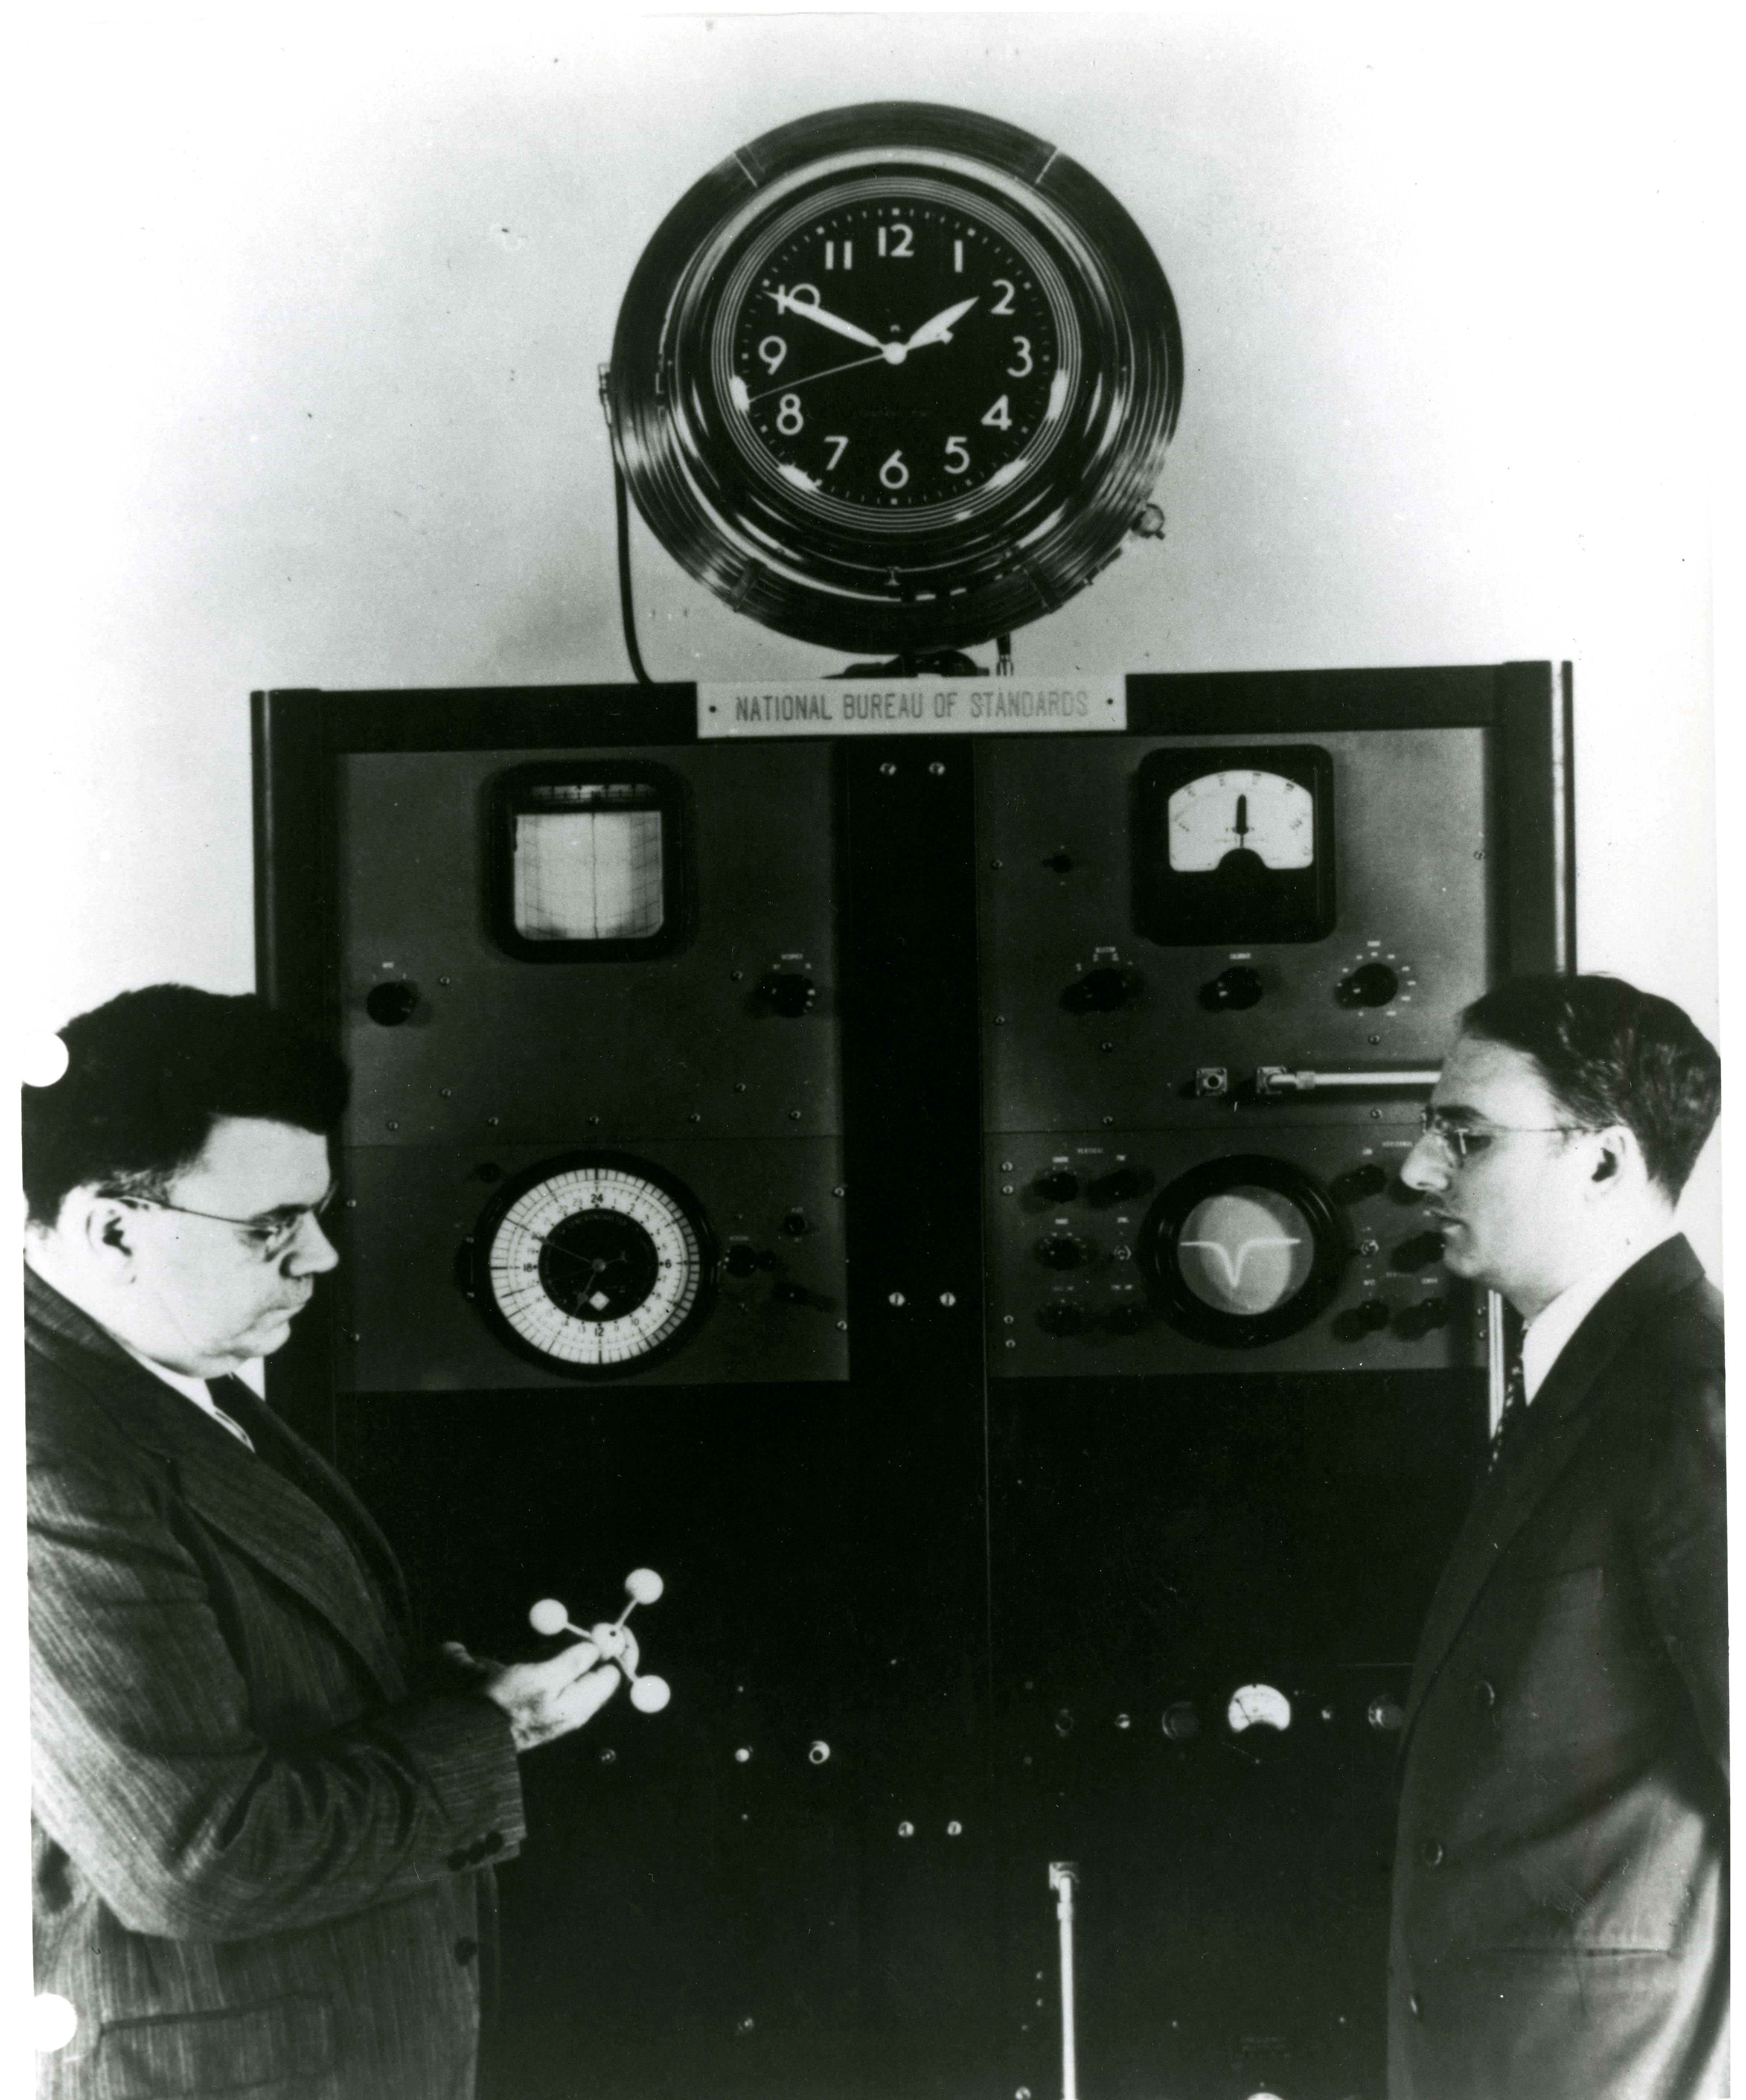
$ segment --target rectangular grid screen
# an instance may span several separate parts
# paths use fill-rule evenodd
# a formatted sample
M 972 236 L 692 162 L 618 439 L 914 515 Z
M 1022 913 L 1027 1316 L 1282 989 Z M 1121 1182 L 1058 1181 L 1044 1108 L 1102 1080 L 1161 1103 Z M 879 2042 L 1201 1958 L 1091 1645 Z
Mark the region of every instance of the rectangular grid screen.
M 667 916 L 664 880 L 664 817 L 656 789 L 643 782 L 545 783 L 527 798 L 540 806 L 518 810 L 514 819 L 513 926 L 518 935 L 535 941 L 585 942 L 647 938 L 659 931 Z

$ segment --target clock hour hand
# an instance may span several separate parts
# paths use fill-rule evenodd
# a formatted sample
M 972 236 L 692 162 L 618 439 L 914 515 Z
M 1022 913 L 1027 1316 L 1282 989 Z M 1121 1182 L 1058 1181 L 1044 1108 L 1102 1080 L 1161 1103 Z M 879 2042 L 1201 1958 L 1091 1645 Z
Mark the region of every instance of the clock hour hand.
M 875 336 L 858 325 L 824 310 L 816 299 L 804 299 L 780 288 L 769 295 L 774 299 L 779 312 L 795 312 L 804 315 L 829 330 L 871 349 L 884 351 L 884 346 Z
M 952 329 L 977 302 L 973 296 L 940 312 L 920 325 L 910 337 L 905 346 L 906 352 L 935 343 L 950 341 Z

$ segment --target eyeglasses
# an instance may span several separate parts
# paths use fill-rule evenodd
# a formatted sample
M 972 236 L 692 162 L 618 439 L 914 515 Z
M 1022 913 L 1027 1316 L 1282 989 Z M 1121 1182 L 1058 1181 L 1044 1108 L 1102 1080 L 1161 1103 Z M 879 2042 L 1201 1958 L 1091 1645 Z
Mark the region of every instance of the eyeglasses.
M 1435 1142 L 1455 1166 L 1464 1166 L 1476 1154 L 1484 1150 L 1496 1136 L 1515 1134 L 1573 1134 L 1585 1126 L 1506 1126 L 1481 1122 L 1452 1123 L 1443 1111 L 1428 1105 L 1421 1110 L 1422 1136 Z
M 240 1233 L 245 1244 L 263 1263 L 271 1261 L 294 1245 L 307 1221 L 319 1220 L 328 1212 L 337 1191 L 331 1188 L 315 1204 L 291 1208 L 270 1218 L 241 1219 L 175 1205 L 161 1200 L 117 1191 L 105 1192 L 116 1199 L 134 1205 L 228 1224 Z

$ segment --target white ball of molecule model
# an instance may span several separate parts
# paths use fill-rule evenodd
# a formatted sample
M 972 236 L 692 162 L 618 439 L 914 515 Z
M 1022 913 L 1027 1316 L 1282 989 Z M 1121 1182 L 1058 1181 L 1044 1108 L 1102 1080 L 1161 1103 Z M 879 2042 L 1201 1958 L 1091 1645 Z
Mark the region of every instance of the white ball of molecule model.
M 640 1568 L 632 1572 L 626 1578 L 625 1589 L 634 1602 L 639 1604 L 651 1604 L 662 1596 L 664 1587 L 664 1580 L 659 1573 L 650 1568 Z
M 567 1607 L 557 1599 L 547 1598 L 538 1601 L 529 1609 L 529 1621 L 534 1630 L 543 1635 L 553 1635 L 564 1630 L 568 1622 Z
M 645 1675 L 637 1679 L 631 1687 L 630 1696 L 633 1705 L 641 1712 L 651 1714 L 661 1711 L 668 1705 L 671 1696 L 670 1687 L 664 1679 L 656 1676 Z

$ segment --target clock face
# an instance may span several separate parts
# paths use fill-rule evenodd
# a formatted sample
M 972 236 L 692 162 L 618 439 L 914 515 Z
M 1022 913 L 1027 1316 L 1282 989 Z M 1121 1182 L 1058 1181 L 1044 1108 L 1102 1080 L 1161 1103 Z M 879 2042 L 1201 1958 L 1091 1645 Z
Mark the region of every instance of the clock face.
M 1080 368 L 1079 329 L 1061 271 L 1038 240 L 1006 212 L 940 183 L 875 179 L 842 186 L 789 212 L 756 242 L 736 272 L 717 325 L 716 382 L 725 397 L 730 428 L 749 461 L 828 516 L 914 524 L 928 514 L 968 518 L 1046 460 L 1060 434 Z
M 711 1269 L 707 1229 L 689 1191 L 647 1162 L 611 1154 L 580 1154 L 547 1162 L 505 1185 L 483 1219 L 474 1238 L 481 1299 L 494 1326 L 520 1352 L 568 1376 L 608 1377 L 635 1372 L 679 1348 L 707 1312 Z
M 752 140 L 680 198 L 639 260 L 621 308 L 604 391 L 619 469 L 646 522 L 677 561 L 734 609 L 781 632 L 853 650 L 942 651 L 990 639 L 1052 609 L 1091 580 L 1142 519 L 1180 400 L 1182 347 L 1171 293 L 1144 238 L 1122 208 L 1087 172 L 1046 143 L 1000 121 L 933 104 L 887 104 L 825 112 Z

